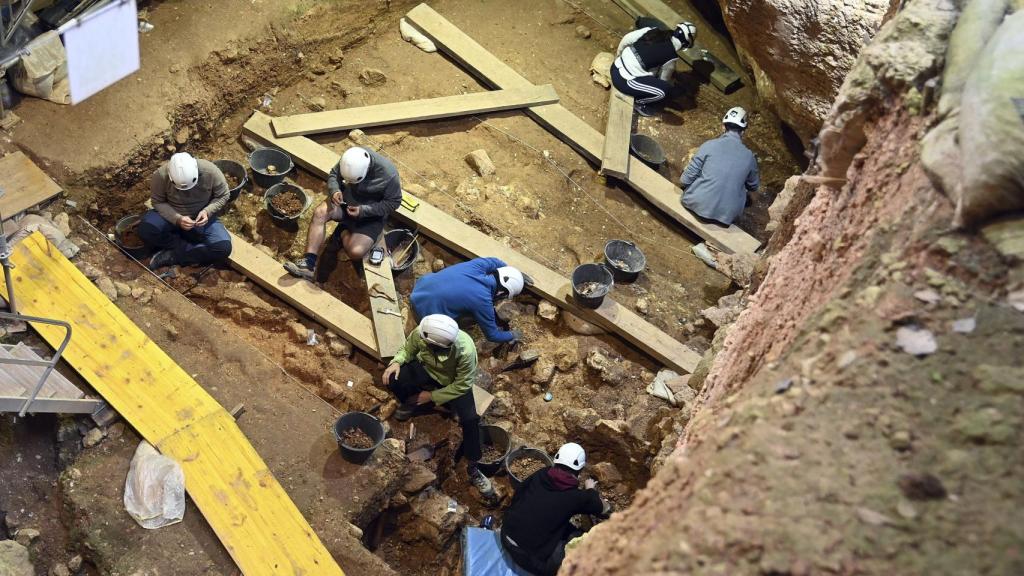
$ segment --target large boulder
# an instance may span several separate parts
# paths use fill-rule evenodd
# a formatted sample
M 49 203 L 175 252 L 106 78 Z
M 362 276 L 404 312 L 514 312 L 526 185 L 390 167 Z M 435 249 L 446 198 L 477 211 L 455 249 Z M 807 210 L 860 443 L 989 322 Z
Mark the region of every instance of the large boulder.
M 742 60 L 751 70 L 759 94 L 806 143 L 815 136 L 823 123 L 844 79 L 853 66 L 863 46 L 876 32 L 897 3 L 892 0 L 719 0 L 724 19 Z
M 30 560 L 30 555 L 28 549 L 13 540 L 0 541 L 0 574 L 7 576 L 34 576 L 35 572 L 32 564 Z

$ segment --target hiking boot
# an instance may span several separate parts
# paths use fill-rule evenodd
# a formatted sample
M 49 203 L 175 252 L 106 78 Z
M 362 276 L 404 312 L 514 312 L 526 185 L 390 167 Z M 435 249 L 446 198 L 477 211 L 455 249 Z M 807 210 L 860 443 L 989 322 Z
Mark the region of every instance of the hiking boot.
M 402 404 L 394 411 L 394 418 L 399 422 L 406 421 L 410 419 L 415 415 L 416 409 L 414 406 L 406 404 Z
M 472 483 L 484 498 L 493 499 L 496 495 L 492 481 L 488 478 L 479 470 L 474 470 L 470 475 L 470 479 Z
M 147 267 L 151 270 L 155 270 L 176 264 L 176 259 L 173 250 L 167 249 L 156 252 L 153 256 L 152 256 Z
M 287 272 L 293 276 L 313 282 L 315 273 L 314 269 L 309 267 L 309 265 L 305 257 L 304 257 L 292 262 L 287 262 L 283 265 Z

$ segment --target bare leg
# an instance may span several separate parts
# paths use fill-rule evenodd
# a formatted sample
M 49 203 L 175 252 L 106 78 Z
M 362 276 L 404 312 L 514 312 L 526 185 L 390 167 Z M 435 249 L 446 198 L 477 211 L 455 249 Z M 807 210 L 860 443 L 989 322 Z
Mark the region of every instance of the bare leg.
M 328 202 L 325 201 L 316 207 L 309 225 L 307 241 L 306 253 L 314 254 L 318 254 L 323 246 L 326 235 L 326 224 L 328 220 L 328 215 L 329 209 Z
M 353 260 L 362 260 L 372 247 L 374 243 L 373 239 L 363 234 L 354 234 L 346 230 L 342 236 L 342 240 L 343 246 L 348 256 Z

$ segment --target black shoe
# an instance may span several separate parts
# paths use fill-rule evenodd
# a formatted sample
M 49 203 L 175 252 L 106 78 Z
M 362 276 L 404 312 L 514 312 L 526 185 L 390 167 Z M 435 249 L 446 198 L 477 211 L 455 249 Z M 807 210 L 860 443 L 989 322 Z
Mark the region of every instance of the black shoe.
M 293 276 L 307 280 L 311 282 L 314 281 L 314 269 L 309 267 L 307 260 L 303 257 L 293 262 L 287 262 L 283 265 L 287 272 Z
M 647 105 L 638 104 L 634 108 L 637 114 L 643 117 L 652 117 L 656 115 L 658 111 L 651 106 Z
M 152 256 L 148 264 L 148 268 L 151 270 L 155 270 L 176 264 L 176 259 L 173 250 L 166 249 L 157 252 Z
M 415 407 L 403 404 L 398 407 L 394 413 L 394 417 L 398 422 L 406 421 L 412 418 L 415 413 Z

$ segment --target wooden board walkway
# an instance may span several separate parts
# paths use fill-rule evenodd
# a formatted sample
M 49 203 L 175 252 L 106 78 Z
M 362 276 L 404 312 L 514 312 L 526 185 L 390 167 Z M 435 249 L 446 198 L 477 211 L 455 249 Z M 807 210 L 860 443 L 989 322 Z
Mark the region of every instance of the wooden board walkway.
M 236 235 L 231 234 L 232 250 L 229 261 L 233 267 L 276 296 L 290 304 L 374 357 L 380 358 L 372 321 L 313 283 L 292 276 L 285 271 L 281 262 L 266 254 Z M 336 155 L 331 161 L 331 168 L 337 161 Z
M 622 179 L 627 179 L 630 154 L 630 140 L 632 133 L 634 102 L 634 97 L 623 94 L 611 86 L 609 93 L 608 115 L 602 151 L 600 173 Z
M 558 103 L 559 98 L 553 87 L 549 84 L 540 86 L 530 86 L 506 90 L 500 90 L 386 104 L 277 117 L 273 119 L 273 127 L 276 135 L 282 137 L 307 135 L 374 126 L 380 126 L 500 111 L 554 103 Z
M 665 213 L 717 248 L 727 253 L 752 253 L 760 246 L 760 242 L 736 226 L 727 227 L 704 222 L 680 204 L 681 190 L 672 183 L 634 157 L 630 157 L 627 183 Z M 469 71 L 489 85 L 504 89 L 527 86 L 532 84 L 427 5 L 421 3 L 406 15 L 407 20 L 432 40 L 438 46 Z M 525 109 L 528 114 L 592 162 L 600 164 L 604 146 L 604 136 L 560 104 L 553 104 Z
M 376 344 L 379 352 L 378 357 L 384 360 L 392 358 L 406 341 L 405 321 L 401 314 L 400 300 L 392 274 L 390 257 L 385 257 L 379 265 L 373 265 L 365 258 L 363 262 L 364 277 L 371 308 L 373 329 L 376 337 Z M 384 246 L 384 241 L 382 237 L 377 245 Z
M 672 369 L 686 373 L 693 372 L 701 356 L 669 336 L 629 309 L 614 302 L 612 298 L 607 298 L 598 310 L 579 308 L 572 300 L 569 280 L 558 273 L 528 258 L 470 226 L 434 207 L 420 198 L 419 204 L 414 212 L 401 207 L 395 215 L 417 225 L 420 231 L 440 243 L 467 257 L 490 256 L 497 257 L 534 278 L 535 283 L 531 291 L 590 322 L 618 335 Z M 242 127 L 246 134 L 264 143 L 278 148 L 291 155 L 294 161 L 324 179 L 338 160 L 338 154 L 305 137 L 274 138 L 270 117 L 258 111 Z
M 194 379 L 153 342 L 38 232 L 14 246 L 12 275 L 17 286 L 20 310 L 29 315 L 66 319 L 73 327 L 73 336 L 62 357 L 150 443 L 183 466 L 187 492 L 245 576 L 344 574 L 232 418 Z M 54 347 L 65 335 L 60 327 L 33 324 L 33 328 Z
M 51 198 L 63 190 L 24 154 L 18 151 L 0 158 L 0 187 L 5 193 L 0 199 L 0 214 L 5 219 L 11 218 L 17 214 Z

